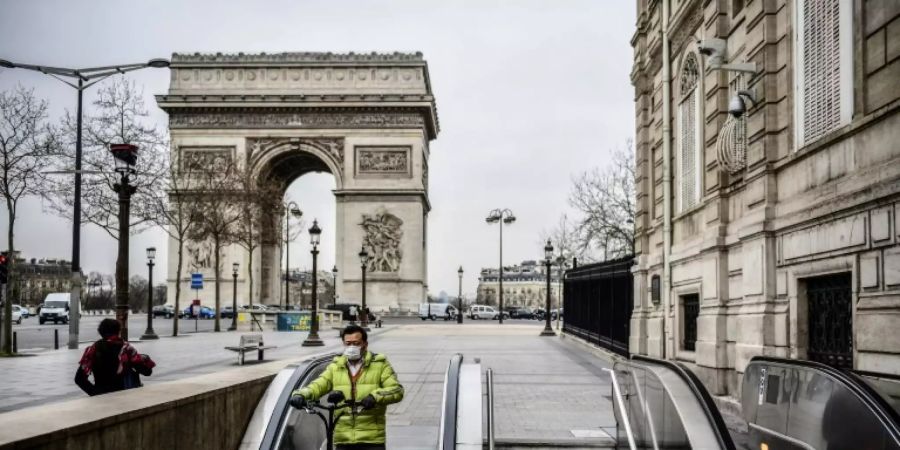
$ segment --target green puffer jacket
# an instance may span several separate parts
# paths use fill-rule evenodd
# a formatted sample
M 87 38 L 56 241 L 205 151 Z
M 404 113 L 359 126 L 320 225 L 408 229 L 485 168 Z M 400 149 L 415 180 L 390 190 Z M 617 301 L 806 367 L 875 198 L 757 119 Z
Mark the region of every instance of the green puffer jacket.
M 376 405 L 373 409 L 365 410 L 358 414 L 352 414 L 349 408 L 344 408 L 335 428 L 334 444 L 347 444 L 366 443 L 381 444 L 386 442 L 385 417 L 387 405 L 401 401 L 404 395 L 404 388 L 398 381 L 396 374 L 384 355 L 366 351 L 364 365 L 356 386 L 356 399 L 351 397 L 352 390 L 350 373 L 345 355 L 336 357 L 319 377 L 308 385 L 293 392 L 294 396 L 302 396 L 309 401 L 316 400 L 334 390 L 342 391 L 346 399 L 360 401 L 371 393 L 376 401 Z

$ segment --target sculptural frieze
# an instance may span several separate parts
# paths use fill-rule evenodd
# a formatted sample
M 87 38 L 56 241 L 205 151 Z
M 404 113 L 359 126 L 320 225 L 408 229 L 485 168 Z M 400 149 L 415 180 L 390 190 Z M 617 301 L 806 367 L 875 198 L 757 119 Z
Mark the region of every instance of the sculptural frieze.
M 224 171 L 230 164 L 234 149 L 233 147 L 180 147 L 181 165 L 181 170 L 186 172 L 201 171 Z
M 357 168 L 357 173 L 378 173 L 401 174 L 408 174 L 410 171 L 409 159 L 410 147 L 366 147 L 356 146 Z
M 364 232 L 363 245 L 370 254 L 366 271 L 395 273 L 399 271 L 402 258 L 402 251 L 400 247 L 403 232 L 401 228 L 403 223 L 401 219 L 389 213 L 382 211 L 374 215 L 363 214 L 360 225 Z
M 300 149 L 306 146 L 313 147 L 322 152 L 342 173 L 344 165 L 344 138 L 340 137 L 330 138 L 331 137 L 309 138 L 287 137 L 281 138 L 264 137 L 260 138 L 247 138 L 246 155 L 247 162 L 252 166 L 267 152 L 283 146 L 288 145 L 296 149 Z
M 208 128 L 282 128 L 286 127 L 307 129 L 312 128 L 420 128 L 425 126 L 425 119 L 418 113 L 314 113 L 286 112 L 261 112 L 257 113 L 241 112 L 185 112 L 179 111 L 170 113 L 169 126 L 173 129 Z
M 185 249 L 187 254 L 188 266 L 192 272 L 200 272 L 211 269 L 213 263 L 212 246 L 209 242 L 203 241 L 197 242 L 193 241 L 189 241 L 186 245 Z

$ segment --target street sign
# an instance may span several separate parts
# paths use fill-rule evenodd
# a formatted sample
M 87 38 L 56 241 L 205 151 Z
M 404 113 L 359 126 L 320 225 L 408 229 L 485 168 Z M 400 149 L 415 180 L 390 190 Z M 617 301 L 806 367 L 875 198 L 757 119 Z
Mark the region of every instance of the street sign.
M 192 273 L 191 276 L 191 289 L 202 289 L 203 287 L 203 277 L 202 273 Z

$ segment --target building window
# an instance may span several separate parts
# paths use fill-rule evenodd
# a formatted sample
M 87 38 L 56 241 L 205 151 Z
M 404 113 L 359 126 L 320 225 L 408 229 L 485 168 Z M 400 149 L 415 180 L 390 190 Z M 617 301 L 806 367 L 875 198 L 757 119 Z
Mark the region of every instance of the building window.
M 700 188 L 699 165 L 701 159 L 701 138 L 700 101 L 701 97 L 698 87 L 698 83 L 700 76 L 698 61 L 694 53 L 689 53 L 683 61 L 680 78 L 680 101 L 678 111 L 679 149 L 679 162 L 677 168 L 679 175 L 680 206 L 679 210 L 684 211 L 696 205 L 699 199 Z
M 795 90 L 797 149 L 850 122 L 852 114 L 852 2 L 837 0 L 797 0 L 796 49 Z
M 683 330 L 682 349 L 689 351 L 695 351 L 695 347 L 697 338 L 697 320 L 699 313 L 699 294 L 681 295 L 681 300 L 683 311 Z

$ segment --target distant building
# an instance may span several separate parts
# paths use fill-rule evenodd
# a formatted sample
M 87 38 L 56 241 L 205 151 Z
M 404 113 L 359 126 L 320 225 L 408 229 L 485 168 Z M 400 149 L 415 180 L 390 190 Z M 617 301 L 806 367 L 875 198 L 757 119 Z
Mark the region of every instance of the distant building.
M 33 258 L 29 260 L 21 257 L 18 251 L 14 255 L 13 273 L 10 278 L 12 286 L 11 294 L 13 301 L 24 306 L 35 306 L 41 303 L 47 294 L 53 292 L 68 292 L 71 288 L 72 277 L 71 262 L 60 259 L 40 259 Z
M 505 266 L 503 276 L 504 308 L 513 306 L 535 308 L 544 308 L 546 301 L 546 266 L 542 263 L 530 260 L 514 266 Z M 479 280 L 476 303 L 481 304 L 498 305 L 499 299 L 499 268 L 482 268 Z M 558 267 L 554 265 L 551 269 L 551 309 L 558 308 L 559 292 L 561 288 Z
M 312 290 L 312 275 L 311 271 L 292 270 L 289 272 L 290 298 L 290 303 L 305 309 L 311 308 Z M 317 294 L 318 302 L 320 307 L 329 304 L 333 303 L 334 293 L 334 279 L 333 274 L 329 271 L 319 271 L 318 275 Z

